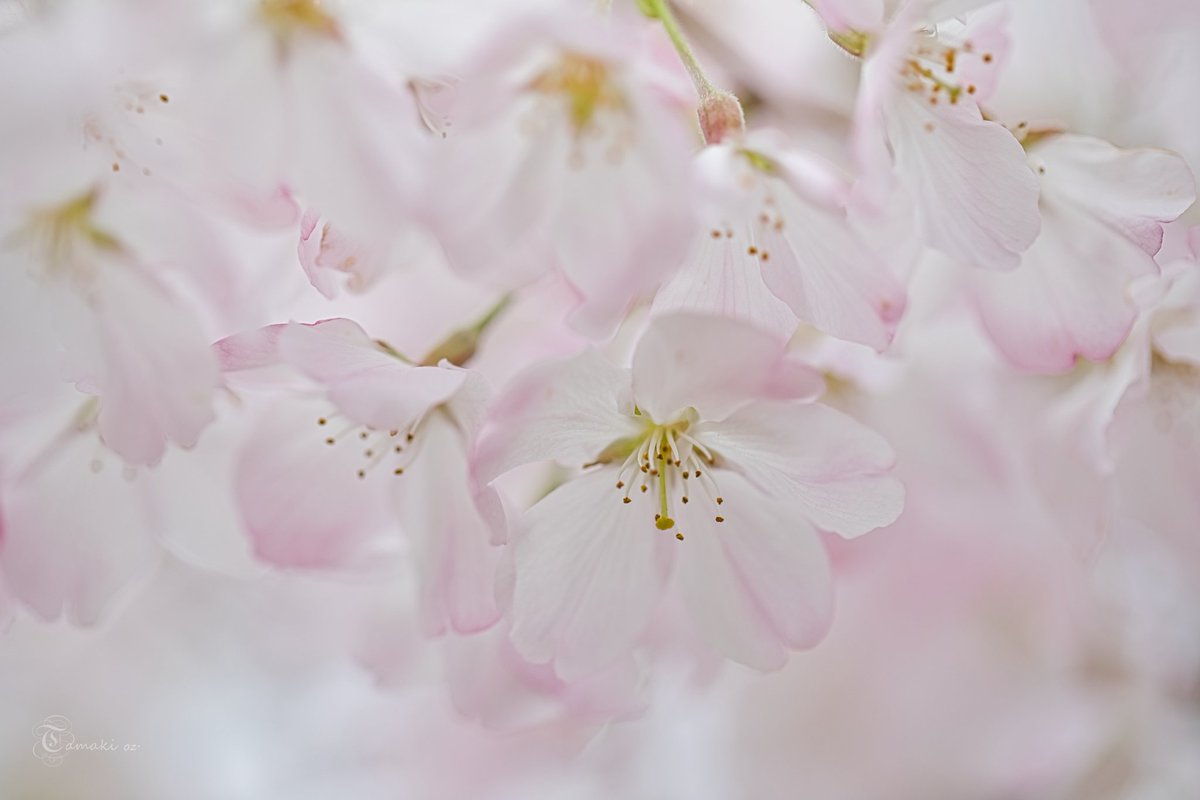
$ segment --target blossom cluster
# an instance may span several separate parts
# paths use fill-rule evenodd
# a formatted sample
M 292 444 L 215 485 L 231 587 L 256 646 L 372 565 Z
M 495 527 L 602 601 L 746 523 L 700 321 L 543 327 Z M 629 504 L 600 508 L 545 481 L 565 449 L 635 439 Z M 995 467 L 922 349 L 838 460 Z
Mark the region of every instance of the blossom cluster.
M 96 797 L 747 797 L 1184 800 L 1200 796 L 1200 224 L 1193 170 L 1200 162 L 1200 6 L 1186 0 L 377 0 L 5 0 L 0 10 L 0 582 L 0 694 L 18 731 L 0 730 L 0 776 L 31 795 L 88 786 Z M 73 753 L 51 774 L 28 765 L 28 730 L 51 713 L 72 719 L 84 738 L 143 742 L 119 768 Z M 148 763 L 146 742 L 185 728 Z

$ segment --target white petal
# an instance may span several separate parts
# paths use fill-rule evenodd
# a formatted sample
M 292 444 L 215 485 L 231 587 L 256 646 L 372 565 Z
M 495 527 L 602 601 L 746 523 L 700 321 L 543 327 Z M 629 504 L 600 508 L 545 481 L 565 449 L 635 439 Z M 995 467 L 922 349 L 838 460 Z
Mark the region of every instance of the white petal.
M 580 476 L 554 490 L 527 513 L 515 554 L 516 577 L 512 611 L 512 642 L 525 658 L 538 663 L 554 660 L 556 673 L 567 682 L 605 668 L 631 649 L 648 624 L 664 585 L 656 551 L 669 541 L 653 527 L 649 501 L 642 497 L 628 505 L 621 503 L 621 494 L 615 488 L 616 470 L 606 469 Z
M 473 455 L 473 474 L 484 485 L 517 466 L 538 461 L 558 460 L 577 466 L 588 463 L 614 441 L 635 434 L 640 428 L 631 416 L 630 371 L 612 365 L 592 349 L 571 359 L 537 366 L 518 376 L 497 401 L 488 417 Z
M 1038 181 L 1026 164 L 1024 150 L 1009 131 L 997 123 L 983 120 L 977 107 L 965 99 L 953 105 L 944 99 L 935 105 L 908 91 L 899 91 L 885 111 L 888 134 L 894 153 L 897 176 L 914 200 L 924 241 L 963 263 L 993 269 L 1011 269 L 1019 263 L 1019 255 L 1031 245 L 1039 231 Z
M 972 279 L 974 300 L 989 334 L 1015 367 L 1033 371 L 1045 372 L 1069 370 L 1078 356 L 1098 361 L 1109 358 L 1124 341 L 1138 314 L 1128 290 L 1132 280 L 1159 272 L 1153 257 L 1162 244 L 1162 222 L 1171 221 L 1194 201 L 1194 185 L 1187 164 L 1178 156 L 1159 150 L 1122 150 L 1100 140 L 1074 135 L 1058 135 L 1033 145 L 1029 157 L 1042 179 L 1042 232 L 1016 271 L 997 275 L 977 274 Z
M 812 373 L 794 373 L 789 377 L 810 379 L 806 387 L 780 380 L 788 371 L 782 368 L 786 347 L 782 340 L 743 322 L 700 314 L 675 314 L 655 319 L 640 339 L 633 357 L 633 392 L 639 408 L 658 423 L 672 422 L 686 408 L 694 408 L 702 419 L 720 419 L 751 400 L 764 397 L 794 397 L 819 385 L 819 377 Z
M 729 658 L 761 670 L 781 668 L 787 657 L 784 648 L 812 647 L 824 637 L 832 617 L 832 577 L 825 549 L 815 529 L 785 502 L 764 496 L 737 474 L 722 472 L 719 479 L 724 502 L 719 508 L 725 522 L 715 523 L 712 506 L 698 501 L 681 507 L 679 526 L 686 539 L 678 544 L 679 575 L 689 611 L 700 634 Z
M 782 338 L 790 337 L 799 325 L 796 315 L 767 288 L 760 270 L 746 255 L 744 240 L 721 236 L 713 238 L 708 230 L 696 238 L 680 272 L 656 294 L 652 313 L 694 312 L 709 313 L 750 323 Z
M 722 422 L 697 425 L 694 436 L 718 454 L 728 468 L 739 471 L 762 490 L 801 509 L 817 527 L 851 537 L 891 523 L 899 516 L 905 496 L 902 484 L 887 473 L 895 459 L 892 449 L 882 437 L 841 412 L 820 404 L 774 403 L 761 402 L 746 406 Z
M 1004 355 L 1017 368 L 1033 372 L 1059 372 L 1071 369 L 1078 355 L 1098 362 L 1111 356 L 1128 335 L 1138 314 L 1125 289 L 1136 276 L 1155 273 L 1154 260 L 1134 243 L 1076 207 L 1047 200 L 1043 205 L 1043 230 L 1017 270 L 1003 273 L 978 272 L 970 277 L 974 302 L 986 331 Z
M 771 260 L 759 262 L 763 279 L 771 291 L 786 303 L 801 320 L 833 336 L 883 350 L 889 345 L 906 303 L 905 289 L 889 270 L 883 258 L 868 247 L 842 210 L 807 202 L 794 192 L 782 190 L 775 195 L 784 227 L 778 231 L 768 225 L 758 236 L 757 247 L 771 255 Z

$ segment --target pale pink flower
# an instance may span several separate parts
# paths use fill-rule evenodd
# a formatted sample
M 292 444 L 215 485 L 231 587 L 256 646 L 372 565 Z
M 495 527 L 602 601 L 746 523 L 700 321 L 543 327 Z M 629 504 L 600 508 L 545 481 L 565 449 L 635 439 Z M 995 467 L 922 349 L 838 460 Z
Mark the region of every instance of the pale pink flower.
M 970 4 L 904 2 L 889 15 L 882 4 L 852 0 L 815 0 L 814 5 L 830 25 L 831 37 L 844 48 L 865 58 L 855 114 L 852 147 L 862 172 L 858 192 L 867 205 L 879 207 L 895 185 L 912 204 L 913 213 L 922 241 L 961 262 L 994 269 L 1013 269 L 1038 233 L 1037 181 L 1027 167 L 1021 147 L 1007 128 L 982 116 L 979 106 L 994 90 L 1009 45 L 1003 30 L 1003 9 L 987 9 L 971 16 L 966 25 L 942 21 Z
M 644 632 L 668 582 L 677 581 L 701 635 L 728 657 L 766 670 L 785 662 L 785 647 L 808 647 L 820 640 L 829 625 L 831 589 L 825 553 L 815 527 L 853 537 L 894 521 L 901 508 L 904 489 L 886 473 L 894 456 L 882 438 L 828 406 L 807 402 L 821 387 L 815 374 L 789 360 L 777 339 L 743 323 L 713 317 L 678 315 L 657 318 L 638 343 L 630 370 L 614 366 L 593 351 L 530 370 L 496 403 L 473 456 L 475 474 L 484 484 L 522 464 L 552 459 L 586 467 L 532 507 L 519 522 L 513 544 L 515 571 L 511 611 L 513 644 L 531 662 L 553 661 L 558 675 L 569 681 L 604 667 L 629 652 Z
M 119 598 L 158 566 L 164 554 L 157 537 L 161 527 L 153 474 L 122 464 L 96 437 L 97 400 L 83 402 L 73 417 L 65 409 L 78 397 L 61 385 L 46 414 L 3 431 L 5 456 L 0 467 L 0 589 L 42 620 L 65 619 L 75 625 L 95 625 Z
M 634 298 L 649 293 L 677 264 L 688 215 L 684 189 L 688 159 L 698 139 L 689 140 L 683 92 L 675 81 L 664 77 L 638 48 L 633 34 L 597 18 L 554 15 L 531 19 L 495 34 L 492 45 L 463 75 L 448 132 L 433 172 L 428 200 L 436 231 L 454 269 L 505 288 L 520 285 L 557 266 L 580 295 L 572 319 L 578 328 L 592 335 L 608 335 Z
M 219 374 L 201 325 L 154 267 L 140 259 L 104 222 L 105 195 L 94 188 L 54 206 L 30 209 L 25 217 L 7 221 L 7 236 L 0 249 L 6 293 L 16 320 L 29 320 L 28 330 L 45 330 L 46 337 L 20 346 L 36 353 L 29 367 L 46 386 L 30 386 L 29 398 L 54 388 L 44 362 L 52 364 L 58 378 L 72 381 L 80 391 L 100 398 L 95 422 L 103 442 L 132 465 L 151 465 L 160 460 L 169 441 L 186 448 L 194 445 L 202 429 L 214 418 L 212 405 Z
M 347 319 L 331 319 L 309 325 L 277 325 L 222 340 L 215 345 L 227 376 L 245 372 L 244 381 L 325 397 L 324 404 L 291 405 L 290 410 L 273 412 L 245 444 L 238 469 L 238 501 L 258 557 L 283 566 L 313 569 L 387 566 L 386 537 L 397 516 L 412 540 L 427 632 L 472 631 L 488 627 L 496 619 L 491 587 L 494 560 L 488 542 L 488 530 L 475 511 L 468 489 L 465 444 L 479 415 L 485 390 L 477 376 L 445 362 L 436 366 L 412 365 Z
M 179 43 L 186 72 L 167 93 L 172 119 L 192 150 L 184 167 L 189 181 L 205 180 L 202 170 L 214 172 L 252 197 L 272 197 L 283 188 L 298 194 L 305 207 L 318 208 L 343 227 L 368 236 L 388 232 L 411 211 L 411 201 L 423 176 L 424 147 L 430 137 L 407 83 L 410 76 L 390 73 L 391 66 L 380 66 L 354 17 L 370 11 L 358 4 L 324 4 L 314 0 L 241 0 L 225 4 L 179 5 L 177 25 L 188 30 Z
M 982 323 L 1003 354 L 1016 368 L 1038 372 L 1068 371 L 1080 357 L 1099 362 L 1112 356 L 1132 329 L 1138 311 L 1128 291 L 1133 280 L 1159 273 L 1154 258 L 1163 243 L 1162 223 L 1172 221 L 1192 205 L 1195 198 L 1194 180 L 1184 160 L 1171 152 L 1148 149 L 1121 149 L 1098 139 L 1070 134 L 1029 135 L 1028 160 L 1041 182 L 1042 231 L 1016 271 L 1005 273 L 974 272 L 968 279 Z
M 419 263 L 432 255 L 436 246 L 422 230 L 414 225 L 398 224 L 387 232 L 372 236 L 353 235 L 315 211 L 308 211 L 302 216 L 297 253 L 301 265 L 311 284 L 325 297 L 331 299 L 337 295 L 339 286 L 354 294 L 367 291 L 391 271 Z
M 685 310 L 715 313 L 751 322 L 786 339 L 797 329 L 797 319 L 829 334 L 884 350 L 889 344 L 906 303 L 904 286 L 862 231 L 848 216 L 845 204 L 846 188 L 830 167 L 819 159 L 783 146 L 776 135 L 756 133 L 734 142 L 707 147 L 697 158 L 696 168 L 709 195 L 701 200 L 703 224 L 680 273 L 656 294 L 655 312 Z
M 1200 576 L 1200 547 L 1195 522 L 1200 516 L 1200 292 L 1200 228 L 1191 230 L 1194 257 L 1166 264 L 1162 278 L 1139 284 L 1138 297 L 1147 305 L 1126 343 L 1093 382 L 1092 393 L 1104 402 L 1095 402 L 1096 438 L 1101 442 L 1117 505 L 1124 515 L 1152 530 L 1193 573 Z

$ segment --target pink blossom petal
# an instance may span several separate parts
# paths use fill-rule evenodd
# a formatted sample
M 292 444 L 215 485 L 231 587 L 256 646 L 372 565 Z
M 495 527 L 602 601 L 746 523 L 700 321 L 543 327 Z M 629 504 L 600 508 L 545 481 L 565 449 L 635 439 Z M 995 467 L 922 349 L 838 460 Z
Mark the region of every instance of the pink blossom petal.
M 760 670 L 778 669 L 786 662 L 785 648 L 808 648 L 823 639 L 832 618 L 832 577 L 827 555 L 816 531 L 785 502 L 766 499 L 737 474 L 723 473 L 719 483 L 725 502 L 721 507 L 725 522 L 716 523 L 710 509 L 700 503 L 683 506 L 679 526 L 687 537 L 679 545 L 679 576 L 687 608 L 695 620 L 697 630 L 727 657 Z
M 367 465 L 357 436 L 350 435 L 331 446 L 324 443 L 329 431 L 315 423 L 322 411 L 309 404 L 281 404 L 261 416 L 242 448 L 235 474 L 237 502 L 256 555 L 264 561 L 284 567 L 311 569 L 347 569 L 378 568 L 387 562 L 371 549 L 392 528 L 383 489 L 399 478 L 381 464 L 360 479 L 356 473 Z
M 697 170 L 709 189 L 707 221 L 682 270 L 656 297 L 654 311 L 702 311 L 740 319 L 788 338 L 795 332 L 797 318 L 831 335 L 885 349 L 906 303 L 904 288 L 848 217 L 844 203 L 848 190 L 831 166 L 818 159 L 789 149 L 771 132 L 757 132 L 737 146 L 710 147 L 697 158 Z M 769 161 L 769 169 L 753 162 L 753 156 Z
M 885 0 L 812 0 L 811 5 L 831 29 L 842 32 L 853 29 L 865 32 L 874 31 L 882 25 L 885 19 Z
M 383 351 L 353 322 L 343 319 L 336 319 L 310 325 L 292 323 L 280 334 L 279 345 L 282 358 L 317 381 L 327 384 L 329 397 L 339 410 L 355 421 L 377 429 L 405 429 L 421 418 L 428 410 L 446 401 L 462 386 L 467 371 L 453 368 L 412 366 Z
M 883 258 L 866 245 L 861 234 L 854 230 L 844 211 L 803 203 L 796 194 L 781 193 L 777 199 L 780 215 L 786 222 L 782 230 L 766 229 L 757 246 L 772 254 L 772 261 L 761 264 L 762 276 L 768 288 L 788 305 L 800 319 L 833 336 L 884 350 L 890 343 L 907 302 L 904 286 L 889 271 Z
M 195 444 L 202 429 L 214 419 L 213 398 L 219 383 L 218 364 L 198 323 L 171 301 L 162 290 L 122 264 L 113 264 L 105 273 L 95 297 L 95 331 L 104 361 L 104 373 L 98 388 L 101 399 L 98 424 L 104 442 L 132 465 L 149 465 L 160 461 L 169 440 L 187 448 Z
M 893 522 L 901 512 L 904 499 L 904 485 L 887 473 L 896 457 L 884 438 L 842 413 L 819 403 L 807 405 L 761 402 L 745 406 L 720 423 L 700 423 L 695 434 L 746 478 L 771 496 L 790 502 L 819 527 L 850 538 Z
M 444 413 L 435 413 L 421 429 L 418 457 L 404 475 L 397 477 L 395 502 L 404 530 L 414 542 L 419 564 L 422 612 L 426 634 L 439 634 L 449 629 L 459 633 L 476 633 L 490 627 L 498 619 L 493 582 L 498 551 L 490 546 L 490 531 L 475 509 L 467 484 L 467 465 L 462 434 Z
M 523 730 L 569 718 L 574 724 L 581 721 L 601 723 L 632 716 L 645 710 L 646 702 L 639 690 L 640 674 L 632 658 L 620 660 L 612 667 L 587 678 L 567 683 L 556 675 L 552 665 L 529 663 L 514 650 L 503 625 L 483 634 L 467 637 L 452 637 L 447 642 L 447 679 L 456 709 L 467 718 L 478 719 L 487 730 L 507 732 Z
M 1013 269 L 1036 237 L 1039 229 L 1038 181 L 1026 163 L 1023 149 L 1006 127 L 983 119 L 977 106 L 966 100 L 953 104 L 943 100 L 934 106 L 922 96 L 901 90 L 885 110 L 888 137 L 892 145 L 898 178 L 914 201 L 919 227 L 927 243 L 966 264 L 992 269 Z
M 1192 205 L 1196 197 L 1195 182 L 1187 163 L 1177 154 L 1165 150 L 1146 148 L 1122 149 L 1102 140 L 1078 135 L 1065 134 L 1047 138 L 1031 149 L 1030 160 L 1045 167 L 1042 177 L 1043 195 L 1073 201 L 1128 237 L 1149 255 L 1156 255 L 1162 244 L 1162 223 L 1175 220 Z
M 655 319 L 639 341 L 633 360 L 633 392 L 640 409 L 658 423 L 670 422 L 688 408 L 694 408 L 703 419 L 721 419 L 755 398 L 790 398 L 811 396 L 823 386 L 818 374 L 791 366 L 782 370 L 786 346 L 782 340 L 742 322 L 699 314 L 674 314 Z
M 151 494 L 141 475 L 133 481 L 124 476 L 121 465 L 109 459 L 94 463 L 88 449 L 98 450 L 91 439 L 90 448 L 78 439 L 56 455 L 45 469 L 9 484 L 0 500 L 0 569 L 9 594 L 43 619 L 50 620 L 65 616 L 72 624 L 94 625 L 130 584 L 150 573 L 160 562 L 161 550 L 154 538 L 157 520 L 148 501 Z
M 1121 150 L 1103 141 L 1075 135 L 1058 135 L 1031 148 L 1030 159 L 1042 177 L 1042 233 L 1014 273 L 972 275 L 972 293 L 984 325 L 999 348 L 1017 368 L 1039 373 L 1069 370 L 1078 356 L 1098 361 L 1108 359 L 1127 337 L 1138 314 L 1127 287 L 1138 277 L 1158 274 L 1153 256 L 1162 244 L 1162 222 L 1172 220 L 1194 202 L 1194 186 L 1188 165 L 1178 156 L 1158 150 Z
M 722 236 L 715 239 L 706 231 L 695 239 L 692 249 L 684 260 L 684 266 L 655 296 L 653 310 L 655 314 L 703 311 L 752 324 L 782 338 L 791 337 L 798 325 L 798 319 L 788 306 L 768 288 L 756 264 L 747 269 L 745 247 L 742 242 Z
M 541 461 L 558 460 L 577 466 L 590 462 L 615 440 L 638 433 L 639 428 L 631 417 L 632 403 L 629 393 L 630 378 L 628 370 L 615 367 L 592 349 L 569 360 L 537 366 L 518 376 L 492 409 L 476 447 L 473 462 L 473 473 L 480 483 L 486 484 L 519 465 Z
M 553 660 L 556 673 L 568 683 L 601 670 L 629 651 L 648 625 L 665 583 L 655 553 L 666 541 L 650 524 L 632 524 L 635 515 L 649 511 L 641 503 L 623 504 L 614 488 L 616 470 L 603 469 L 566 482 L 528 511 L 522 533 L 515 546 L 516 577 L 512 610 L 512 643 L 523 656 L 536 664 Z
M 1069 205 L 1044 204 L 1042 233 L 1016 272 L 994 274 L 980 273 L 971 277 L 973 299 L 985 329 L 1007 359 L 1018 369 L 1033 372 L 1060 372 L 1070 370 L 1078 356 L 1097 362 L 1109 358 L 1126 338 L 1138 313 L 1125 292 L 1129 282 L 1140 274 L 1154 274 L 1154 260 L 1128 239 L 1121 237 L 1089 215 Z

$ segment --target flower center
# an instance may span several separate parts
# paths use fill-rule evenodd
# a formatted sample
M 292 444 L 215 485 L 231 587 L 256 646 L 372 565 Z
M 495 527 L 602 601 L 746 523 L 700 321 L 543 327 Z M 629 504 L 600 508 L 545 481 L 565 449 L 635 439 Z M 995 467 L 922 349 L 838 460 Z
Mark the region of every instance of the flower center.
M 381 468 L 395 476 L 403 475 L 410 468 L 417 453 L 419 442 L 417 435 L 424 416 L 404 430 L 398 429 L 382 430 L 347 421 L 334 432 L 328 433 L 324 439 L 326 445 L 332 447 L 347 443 L 355 443 L 362 448 L 362 464 L 356 470 L 356 476 L 360 479 L 365 479 L 369 473 Z M 317 418 L 317 425 L 324 429 L 335 423 L 339 415 L 332 414 Z
M 623 503 L 630 504 L 635 487 L 643 494 L 654 493 L 657 497 L 657 509 L 653 519 L 656 529 L 662 531 L 675 530 L 676 539 L 683 541 L 684 533 L 677 529 L 673 513 L 677 503 L 688 504 L 694 491 L 701 491 L 717 512 L 724 501 L 712 471 L 720 458 L 688 432 L 695 416 L 692 411 L 670 424 L 657 424 L 643 418 L 639 410 L 634 413 L 646 423 L 645 431 L 639 436 L 614 442 L 589 465 L 608 463 L 624 455 L 624 460 L 618 470 L 615 486 Z M 722 523 L 726 520 L 721 513 L 714 513 L 715 522 Z
M 924 96 L 931 105 L 937 105 L 943 98 L 952 105 L 957 104 L 962 94 L 975 95 L 978 87 L 973 83 L 961 81 L 959 77 L 965 61 L 972 61 L 989 68 L 995 63 L 995 56 L 989 52 L 978 52 L 972 41 L 968 39 L 956 44 L 943 34 L 926 34 L 917 32 L 918 40 L 910 50 L 909 56 L 901 65 L 900 72 L 906 88 L 910 91 Z
M 91 190 L 59 206 L 36 211 L 27 225 L 16 233 L 13 240 L 30 242 L 50 277 L 69 277 L 86 286 L 95 277 L 95 266 L 91 259 L 80 258 L 81 252 L 87 250 L 115 253 L 120 251 L 121 247 L 117 239 L 96 225 L 93 214 L 99 196 L 96 190 Z
M 288 42 L 298 34 L 305 32 L 334 39 L 339 38 L 339 30 L 336 20 L 324 11 L 317 0 L 262 0 L 259 7 L 261 17 L 280 42 Z
M 581 168 L 586 162 L 584 147 L 585 140 L 607 143 L 603 157 L 612 165 L 620 164 L 634 139 L 634 131 L 628 119 L 628 104 L 607 63 L 592 57 L 574 53 L 564 53 L 553 65 L 539 73 L 527 86 L 540 100 L 521 121 L 522 130 L 529 134 L 536 134 L 559 122 L 565 114 L 573 140 L 568 162 L 575 168 Z

